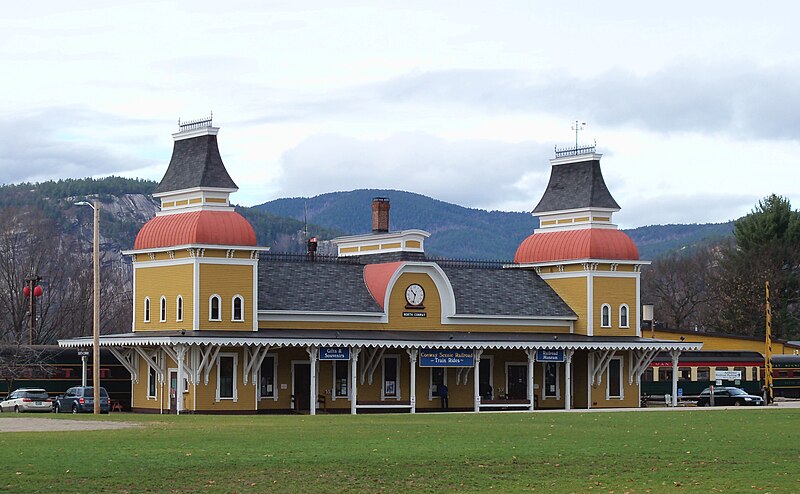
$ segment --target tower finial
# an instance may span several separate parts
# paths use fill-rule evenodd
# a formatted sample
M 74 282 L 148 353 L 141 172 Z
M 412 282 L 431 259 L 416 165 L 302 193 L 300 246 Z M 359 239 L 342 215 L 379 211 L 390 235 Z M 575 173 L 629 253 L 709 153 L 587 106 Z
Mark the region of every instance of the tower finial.
M 575 148 L 577 149 L 579 146 L 578 141 L 578 137 L 579 131 L 584 130 L 584 129 L 587 124 L 586 122 L 581 122 L 578 120 L 576 120 L 571 129 L 575 131 Z

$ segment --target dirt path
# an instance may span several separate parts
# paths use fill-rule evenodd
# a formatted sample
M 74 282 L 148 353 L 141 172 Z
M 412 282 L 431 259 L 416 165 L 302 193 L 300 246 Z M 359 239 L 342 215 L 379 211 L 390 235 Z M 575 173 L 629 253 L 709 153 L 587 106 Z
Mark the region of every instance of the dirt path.
M 91 421 L 68 419 L 59 419 L 40 417 L 12 417 L 0 419 L 0 433 L 7 432 L 73 431 L 106 430 L 136 427 L 139 425 L 125 422 Z

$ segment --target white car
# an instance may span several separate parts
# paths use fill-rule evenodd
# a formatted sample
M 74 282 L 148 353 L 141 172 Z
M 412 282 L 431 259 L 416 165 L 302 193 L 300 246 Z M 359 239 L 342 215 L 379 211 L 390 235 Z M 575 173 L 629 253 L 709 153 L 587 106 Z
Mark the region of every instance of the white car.
M 0 402 L 0 412 L 32 412 L 36 411 L 43 412 L 52 412 L 52 401 L 50 401 L 48 394 L 44 389 L 36 388 L 21 388 L 10 394 L 4 401 Z

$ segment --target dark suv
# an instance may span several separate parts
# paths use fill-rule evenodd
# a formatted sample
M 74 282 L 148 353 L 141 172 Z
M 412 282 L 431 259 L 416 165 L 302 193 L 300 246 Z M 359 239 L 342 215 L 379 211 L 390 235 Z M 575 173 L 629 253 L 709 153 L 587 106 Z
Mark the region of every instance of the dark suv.
M 69 388 L 63 396 L 59 395 L 56 399 L 53 408 L 56 413 L 65 413 L 94 412 L 94 391 L 93 387 L 83 387 L 79 386 L 77 387 Z M 110 408 L 110 404 L 108 395 L 105 389 L 101 386 L 100 391 L 100 409 L 102 413 L 108 413 Z

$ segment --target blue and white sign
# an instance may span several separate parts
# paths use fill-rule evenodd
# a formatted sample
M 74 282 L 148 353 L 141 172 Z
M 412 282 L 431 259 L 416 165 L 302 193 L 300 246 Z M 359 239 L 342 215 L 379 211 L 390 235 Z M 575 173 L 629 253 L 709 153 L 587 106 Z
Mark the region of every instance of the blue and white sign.
M 419 367 L 474 367 L 474 354 L 472 350 L 444 349 L 421 349 L 419 355 Z
M 558 350 L 538 349 L 536 355 L 536 361 L 541 362 L 564 362 L 564 350 Z
M 319 360 L 350 360 L 350 349 L 346 347 L 322 347 L 319 351 Z

